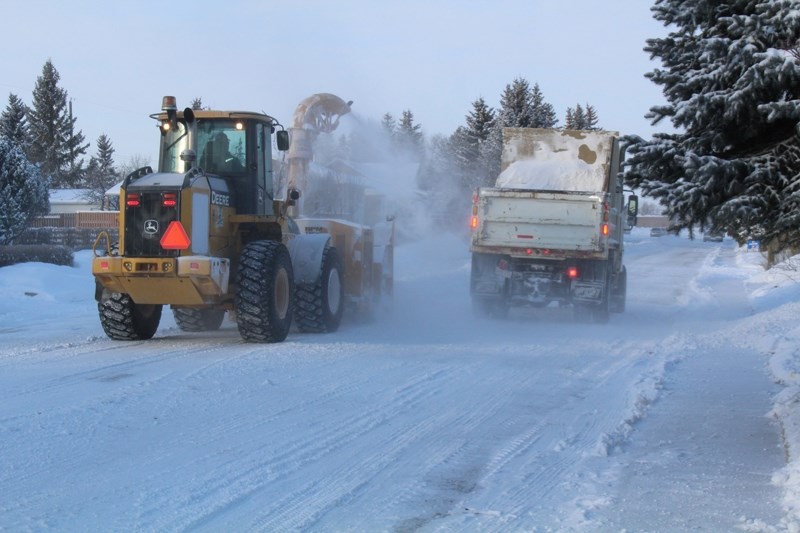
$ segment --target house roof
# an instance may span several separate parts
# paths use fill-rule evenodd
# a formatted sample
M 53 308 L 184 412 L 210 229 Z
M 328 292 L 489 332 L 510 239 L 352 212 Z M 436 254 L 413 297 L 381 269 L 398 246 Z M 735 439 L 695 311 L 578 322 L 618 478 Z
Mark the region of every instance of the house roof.
M 90 205 L 94 203 L 88 197 L 91 190 L 89 189 L 49 189 L 49 199 L 51 204 L 83 204 Z

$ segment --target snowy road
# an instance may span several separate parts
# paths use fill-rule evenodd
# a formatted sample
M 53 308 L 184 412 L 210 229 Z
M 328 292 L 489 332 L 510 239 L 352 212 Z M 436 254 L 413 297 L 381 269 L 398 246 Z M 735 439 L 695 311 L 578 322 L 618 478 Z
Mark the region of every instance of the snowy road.
M 395 299 L 392 311 L 367 324 L 345 323 L 335 335 L 291 334 L 285 344 L 245 345 L 229 321 L 215 334 L 180 333 L 168 312 L 152 342 L 119 343 L 104 338 L 97 319 L 87 253 L 78 253 L 78 268 L 17 264 L 0 272 L 0 530 L 139 531 L 733 531 L 792 530 L 783 488 L 772 481 L 787 459 L 780 426 L 767 415 L 779 390 L 768 370 L 765 351 L 792 330 L 767 310 L 755 309 L 747 283 L 761 268 L 727 241 L 722 245 L 672 236 L 653 239 L 637 228 L 627 244 L 628 308 L 606 325 L 574 325 L 563 309 L 513 313 L 507 321 L 484 321 L 471 316 L 468 291 L 469 261 L 466 242 L 452 237 L 401 246 L 397 251 Z

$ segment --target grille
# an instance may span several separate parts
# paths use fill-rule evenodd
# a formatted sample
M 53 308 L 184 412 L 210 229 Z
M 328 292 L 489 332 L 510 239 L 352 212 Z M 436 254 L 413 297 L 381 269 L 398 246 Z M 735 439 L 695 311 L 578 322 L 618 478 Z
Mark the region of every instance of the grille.
M 160 241 L 170 222 L 179 219 L 179 205 L 163 206 L 163 191 L 153 192 L 137 192 L 128 194 L 139 194 L 139 206 L 126 206 L 125 229 L 125 255 L 133 257 L 173 257 L 179 254 L 179 250 L 164 250 L 161 246 Z

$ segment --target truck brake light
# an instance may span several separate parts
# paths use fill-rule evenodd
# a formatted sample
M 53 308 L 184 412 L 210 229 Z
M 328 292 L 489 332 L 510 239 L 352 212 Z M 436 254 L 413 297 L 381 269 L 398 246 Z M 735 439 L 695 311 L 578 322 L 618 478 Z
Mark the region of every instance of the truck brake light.
M 609 225 L 608 223 L 604 223 L 601 228 L 601 232 L 603 236 L 608 236 L 609 234 Z
M 139 194 L 133 193 L 131 194 L 127 194 L 126 199 L 126 205 L 129 207 L 136 207 L 140 206 L 140 198 Z
M 473 215 L 471 218 L 470 226 L 472 230 L 477 229 L 478 225 L 478 217 Z
M 572 266 L 567 268 L 567 277 L 570 279 L 577 279 L 579 275 L 579 271 L 577 267 L 576 266 Z

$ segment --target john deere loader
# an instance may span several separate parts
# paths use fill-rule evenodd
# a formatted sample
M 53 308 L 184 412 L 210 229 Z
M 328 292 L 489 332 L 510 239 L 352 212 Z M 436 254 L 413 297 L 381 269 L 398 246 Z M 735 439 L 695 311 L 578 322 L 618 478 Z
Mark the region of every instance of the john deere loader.
M 280 172 L 274 171 L 275 157 L 285 156 L 290 146 L 290 133 L 274 118 L 261 112 L 178 109 L 175 97 L 164 97 L 161 112 L 152 115 L 158 126 L 160 149 L 157 170 L 144 166 L 126 177 L 120 187 L 119 241 L 113 243 L 106 232 L 100 234 L 94 246 L 93 270 L 100 321 L 107 336 L 116 340 L 148 340 L 157 332 L 164 305 L 171 308 L 177 324 L 183 331 L 218 330 L 229 313 L 245 342 L 282 342 L 294 324 L 300 332 L 331 332 L 337 329 L 347 308 L 357 312 L 371 309 L 382 293 L 391 291 L 393 228 L 372 228 L 344 220 L 305 219 L 295 210 L 302 192 L 289 180 L 288 173 L 304 169 L 303 160 L 311 155 L 302 152 Z M 330 118 L 332 113 L 346 114 L 350 106 L 332 95 L 321 95 L 309 111 Z M 299 130 L 312 128 L 307 121 Z

